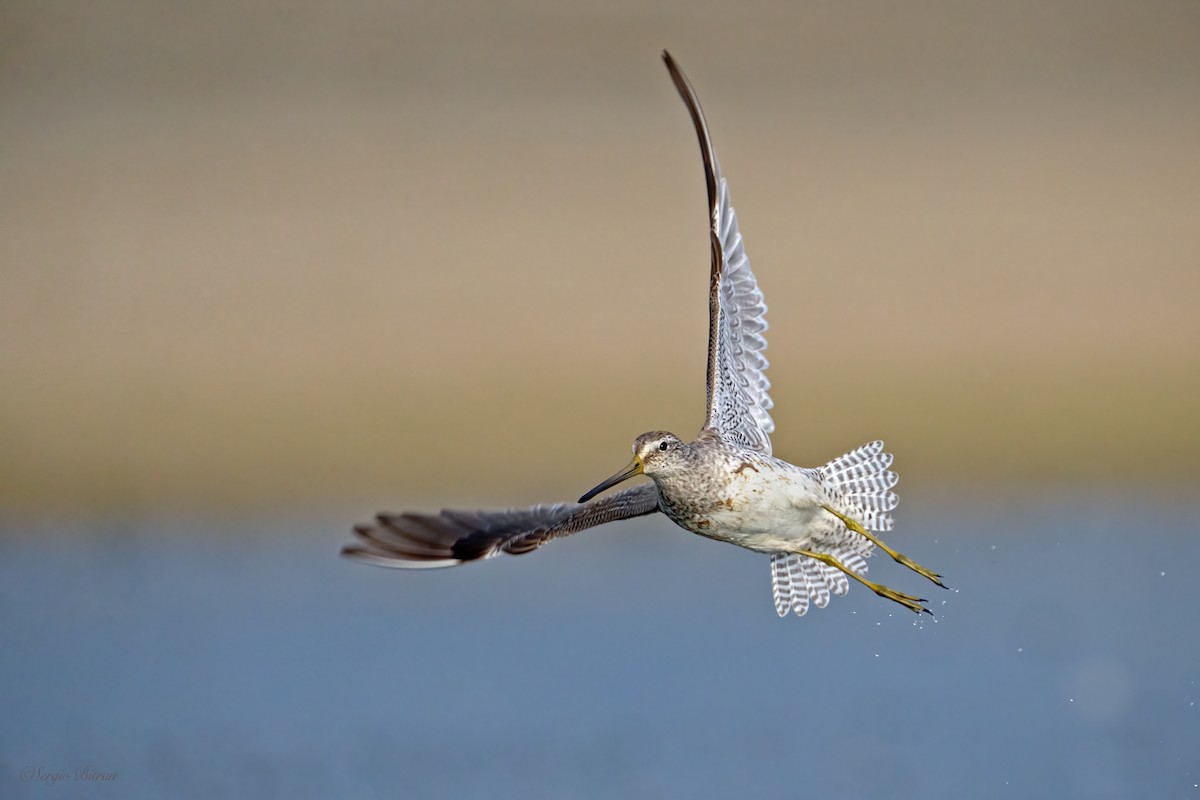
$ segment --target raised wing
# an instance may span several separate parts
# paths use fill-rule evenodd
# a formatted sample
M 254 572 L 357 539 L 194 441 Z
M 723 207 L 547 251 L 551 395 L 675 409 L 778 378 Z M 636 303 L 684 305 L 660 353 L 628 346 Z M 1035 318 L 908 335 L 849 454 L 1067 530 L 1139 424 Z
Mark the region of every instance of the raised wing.
M 502 552 L 517 555 L 531 552 L 547 542 L 598 525 L 648 514 L 658 510 L 658 493 L 654 483 L 647 483 L 583 504 L 568 503 L 498 511 L 462 511 L 444 510 L 435 515 L 411 513 L 377 515 L 375 522 L 355 526 L 354 532 L 364 541 L 343 548 L 343 556 L 379 566 L 414 569 L 447 567 L 493 557 Z
M 663 58 L 675 85 L 688 108 L 697 132 L 706 174 L 711 230 L 710 323 L 707 376 L 707 427 L 717 430 L 728 441 L 766 453 L 771 454 L 770 434 L 775 425 L 768 412 L 773 404 L 768 395 L 770 385 L 764 373 L 768 363 L 763 355 L 766 307 L 745 253 L 726 181 L 722 176 L 702 109 L 690 82 L 668 52 L 664 51 Z

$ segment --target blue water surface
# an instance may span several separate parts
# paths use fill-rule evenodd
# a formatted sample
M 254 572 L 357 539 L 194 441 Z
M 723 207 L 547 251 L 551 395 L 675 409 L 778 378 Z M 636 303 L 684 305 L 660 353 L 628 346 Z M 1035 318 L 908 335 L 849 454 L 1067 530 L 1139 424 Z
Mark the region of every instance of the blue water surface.
M 765 557 L 686 534 L 659 517 L 624 523 L 553 543 L 535 554 L 456 569 L 413 573 L 370 568 L 337 558 L 348 520 L 339 513 L 246 522 L 141 521 L 90 526 L 6 521 L 0 536 L 0 797 L 576 798 L 835 797 L 1200 797 L 1200 592 L 1193 574 L 1200 559 L 1200 537 L 1186 504 L 1156 503 L 1143 508 L 1079 497 L 1022 503 L 1015 497 L 919 504 L 904 514 L 892 544 L 945 575 L 954 590 L 945 592 L 878 554 L 871 562 L 872 578 L 930 599 L 936 618 L 919 617 L 854 585 L 849 595 L 800 619 L 775 617 Z

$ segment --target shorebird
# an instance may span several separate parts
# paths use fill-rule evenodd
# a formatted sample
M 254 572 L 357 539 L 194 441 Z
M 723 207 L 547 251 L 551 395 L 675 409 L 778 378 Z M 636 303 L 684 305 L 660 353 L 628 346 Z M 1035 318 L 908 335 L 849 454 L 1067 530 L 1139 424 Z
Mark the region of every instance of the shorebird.
M 577 502 L 495 511 L 442 511 L 437 514 L 379 513 L 374 522 L 354 526 L 360 542 L 342 549 L 343 555 L 366 563 L 395 568 L 440 568 L 487 559 L 503 553 L 524 555 L 548 542 L 597 525 L 660 512 L 687 531 L 769 555 L 775 607 L 779 616 L 806 614 L 810 604 L 825 608 L 832 595 L 846 595 L 850 578 L 917 613 L 928 612 L 924 600 L 867 580 L 867 559 L 877 547 L 908 568 L 944 588 L 940 576 L 886 545 L 875 533 L 892 530 L 898 478 L 881 440 L 864 445 L 815 469 L 798 467 L 772 456 L 769 383 L 765 376 L 765 305 L 745 252 L 727 185 L 714 152 L 708 127 L 695 91 L 670 54 L 664 50 L 663 60 L 688 110 L 698 136 L 706 178 L 711 247 L 706 422 L 691 443 L 665 431 L 646 432 L 635 439 L 631 464 L 585 493 Z M 601 497 L 603 492 L 639 474 L 652 481 Z

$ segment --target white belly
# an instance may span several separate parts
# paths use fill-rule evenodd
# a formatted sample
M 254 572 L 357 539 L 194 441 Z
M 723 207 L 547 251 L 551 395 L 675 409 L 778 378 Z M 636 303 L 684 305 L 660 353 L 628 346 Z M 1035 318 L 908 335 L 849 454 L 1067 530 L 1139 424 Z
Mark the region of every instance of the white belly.
M 668 514 L 681 526 L 695 533 L 757 551 L 768 552 L 801 549 L 828 538 L 842 528 L 840 521 L 820 506 L 825 501 L 823 488 L 809 473 L 777 461 L 780 466 L 762 464 L 757 471 L 751 468 L 738 473 L 714 502 L 701 512 L 681 518 Z

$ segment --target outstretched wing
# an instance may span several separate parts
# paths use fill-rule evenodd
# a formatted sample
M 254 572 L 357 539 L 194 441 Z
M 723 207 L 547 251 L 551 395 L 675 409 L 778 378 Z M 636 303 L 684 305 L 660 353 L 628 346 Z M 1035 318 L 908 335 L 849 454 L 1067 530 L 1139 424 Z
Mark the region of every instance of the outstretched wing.
M 768 363 L 763 355 L 766 307 L 745 253 L 726 181 L 721 173 L 701 107 L 692 85 L 667 51 L 662 56 L 675 85 L 688 108 L 697 132 L 706 174 L 711 230 L 710 322 L 707 376 L 707 427 L 717 430 L 730 442 L 771 454 L 770 434 L 775 425 L 768 412 L 773 405 L 768 395 L 770 385 L 764 373 Z
M 498 511 L 464 511 L 444 510 L 435 515 L 411 513 L 378 514 L 375 522 L 355 526 L 354 530 L 363 542 L 343 548 L 342 555 L 367 563 L 394 568 L 440 568 L 493 557 L 502 552 L 518 555 L 530 552 L 549 541 L 598 525 L 648 514 L 658 510 L 658 493 L 654 483 L 647 483 L 583 504 L 568 503 Z

